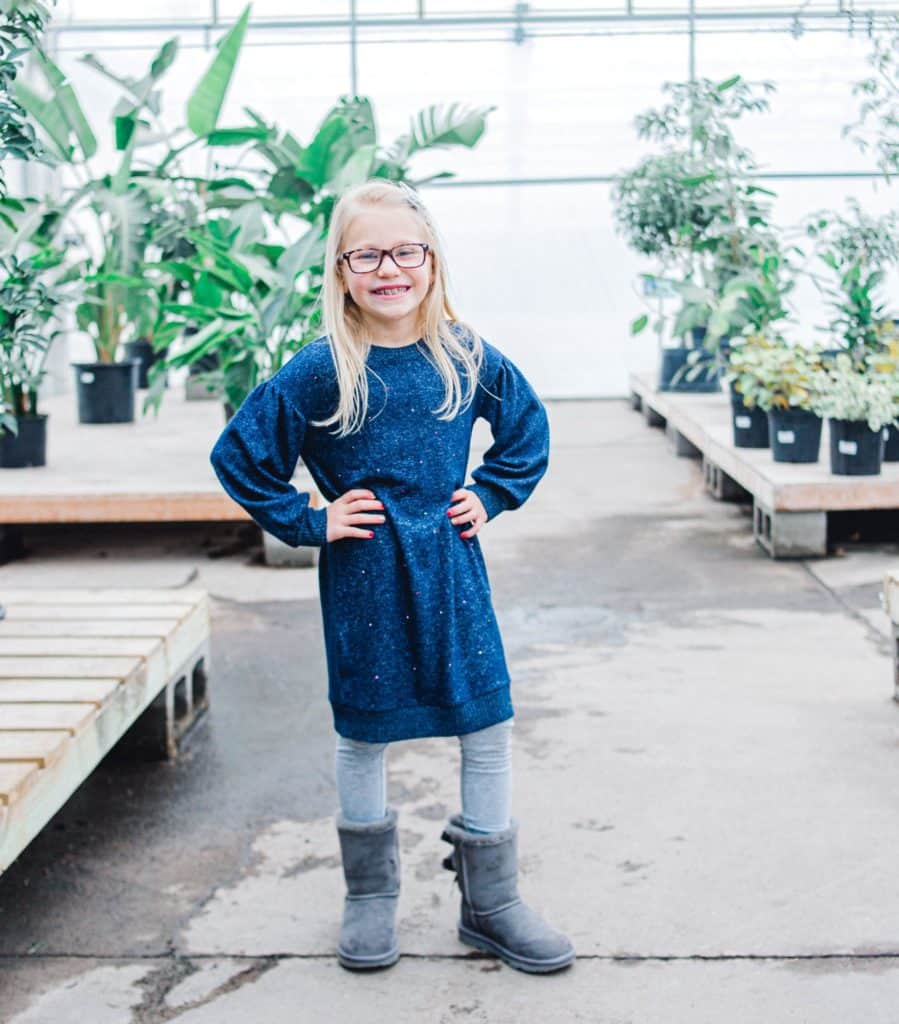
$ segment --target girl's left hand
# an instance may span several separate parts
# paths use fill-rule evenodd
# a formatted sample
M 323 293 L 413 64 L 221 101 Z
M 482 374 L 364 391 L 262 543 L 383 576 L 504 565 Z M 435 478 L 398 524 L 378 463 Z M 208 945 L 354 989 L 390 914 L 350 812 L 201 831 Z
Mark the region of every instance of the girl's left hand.
M 451 506 L 447 513 L 453 525 L 471 524 L 467 531 L 460 533 L 460 537 L 467 539 L 475 536 L 488 519 L 486 510 L 477 494 L 464 488 L 453 491 L 452 498 L 457 504 Z

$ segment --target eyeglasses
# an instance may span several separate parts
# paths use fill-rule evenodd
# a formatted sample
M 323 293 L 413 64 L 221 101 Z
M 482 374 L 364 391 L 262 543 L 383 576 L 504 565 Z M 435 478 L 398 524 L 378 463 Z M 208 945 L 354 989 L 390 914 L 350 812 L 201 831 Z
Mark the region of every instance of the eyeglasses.
M 420 267 L 424 264 L 429 245 L 421 243 L 405 243 L 390 249 L 366 248 L 352 250 L 342 254 L 340 259 L 345 260 L 351 271 L 357 274 L 364 274 L 376 271 L 380 268 L 385 256 L 389 256 L 397 267 L 403 269 L 412 269 Z

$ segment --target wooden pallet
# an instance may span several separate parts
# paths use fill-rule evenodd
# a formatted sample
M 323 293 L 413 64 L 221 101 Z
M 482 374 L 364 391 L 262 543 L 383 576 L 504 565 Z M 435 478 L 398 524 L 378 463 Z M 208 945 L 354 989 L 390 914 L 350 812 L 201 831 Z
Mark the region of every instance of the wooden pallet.
M 209 640 L 209 610 L 206 592 L 198 589 L 59 589 L 0 591 L 5 616 L 0 622 L 0 872 L 6 869 L 126 731 L 155 746 L 163 756 L 176 757 L 178 741 L 208 706 Z
M 861 477 L 835 476 L 829 472 L 827 426 L 822 434 L 821 459 L 815 464 L 774 463 L 770 450 L 737 449 L 733 444 L 730 405 L 726 394 L 697 394 L 656 391 L 652 374 L 631 375 L 632 405 L 642 411 L 648 425 L 664 427 L 678 455 L 701 458 L 707 490 L 719 500 L 744 500 L 753 502 L 753 531 L 758 544 L 773 558 L 821 556 L 827 555 L 827 513 L 848 510 L 899 509 L 899 463 L 885 463 L 881 476 Z

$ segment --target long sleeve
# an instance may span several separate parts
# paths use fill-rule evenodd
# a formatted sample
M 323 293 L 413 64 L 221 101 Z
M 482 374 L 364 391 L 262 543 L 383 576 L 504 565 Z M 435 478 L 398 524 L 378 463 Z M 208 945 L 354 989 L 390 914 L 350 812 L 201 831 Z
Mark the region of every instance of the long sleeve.
M 327 511 L 310 507 L 311 493 L 298 491 L 291 483 L 305 435 L 306 422 L 302 414 L 273 381 L 267 380 L 258 385 L 245 400 L 219 437 L 210 454 L 210 461 L 224 489 L 266 531 L 291 546 L 321 546 L 327 541 Z
M 520 370 L 506 357 L 502 355 L 496 379 L 479 392 L 478 414 L 490 423 L 494 442 L 484 455 L 482 464 L 471 473 L 475 483 L 467 488 L 479 496 L 491 521 L 502 511 L 518 508 L 529 496 L 547 469 L 549 453 L 549 425 L 545 408 Z

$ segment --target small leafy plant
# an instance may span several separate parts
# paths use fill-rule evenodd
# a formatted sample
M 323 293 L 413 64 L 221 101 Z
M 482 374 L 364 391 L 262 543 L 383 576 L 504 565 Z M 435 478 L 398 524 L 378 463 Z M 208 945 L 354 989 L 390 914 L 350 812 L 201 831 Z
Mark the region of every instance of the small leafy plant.
M 44 364 L 52 341 L 58 331 L 48 332 L 47 327 L 61 299 L 60 291 L 45 280 L 46 271 L 61 264 L 61 252 L 48 248 L 22 260 L 14 254 L 0 254 L 0 431 L 18 434 L 18 417 L 38 414 L 38 388 L 46 372 Z
M 870 429 L 875 432 L 899 418 L 899 396 L 883 375 L 869 373 L 865 364 L 856 362 L 847 354 L 839 354 L 829 364 L 821 377 L 818 389 L 813 400 L 813 410 L 822 417 L 859 422 L 866 421 Z
M 818 349 L 788 343 L 778 338 L 771 339 L 761 335 L 751 335 L 732 349 L 729 357 L 727 379 L 733 382 L 735 390 L 743 396 L 743 403 L 748 408 L 758 407 L 765 411 L 774 408 L 792 408 L 814 411 L 814 404 L 822 383 L 823 368 Z

